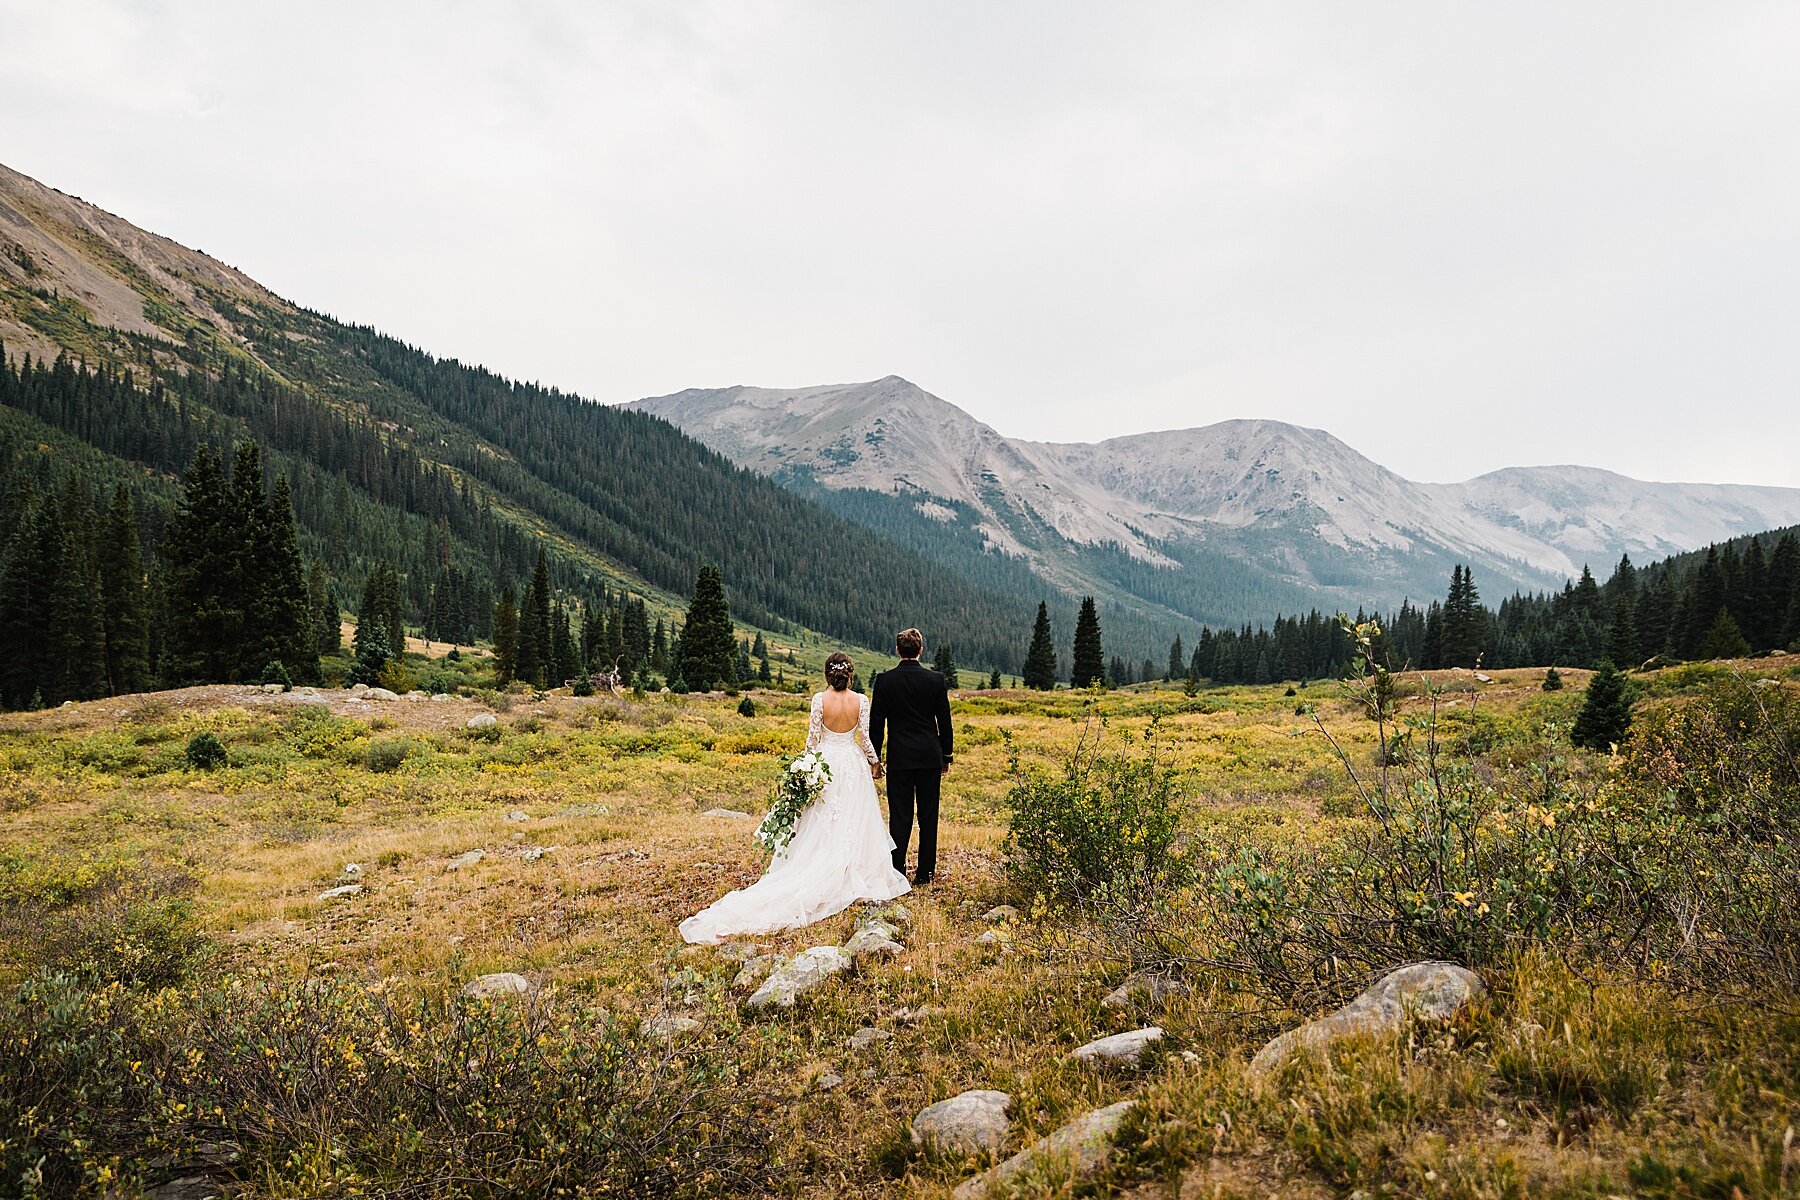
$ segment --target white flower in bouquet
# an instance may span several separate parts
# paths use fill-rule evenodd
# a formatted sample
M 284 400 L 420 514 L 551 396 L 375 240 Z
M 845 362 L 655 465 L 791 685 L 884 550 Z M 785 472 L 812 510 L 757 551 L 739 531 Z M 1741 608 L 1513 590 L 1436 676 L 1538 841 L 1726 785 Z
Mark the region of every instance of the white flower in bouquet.
M 792 839 L 799 817 L 822 793 L 831 776 L 830 766 L 817 751 L 808 751 L 789 760 L 778 775 L 769 812 L 752 836 L 771 853 L 781 853 Z

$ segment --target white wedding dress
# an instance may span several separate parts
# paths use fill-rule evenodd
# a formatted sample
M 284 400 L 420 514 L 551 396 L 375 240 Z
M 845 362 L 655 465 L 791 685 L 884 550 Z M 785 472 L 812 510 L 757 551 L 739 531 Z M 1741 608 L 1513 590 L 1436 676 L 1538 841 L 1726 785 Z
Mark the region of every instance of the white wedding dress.
M 885 823 L 869 765 L 877 759 L 868 735 L 869 697 L 861 696 L 858 726 L 842 734 L 828 729 L 823 722 L 823 692 L 813 696 L 806 748 L 822 752 L 832 776 L 818 799 L 801 814 L 787 848 L 773 857 L 763 876 L 755 884 L 732 892 L 680 924 L 680 933 L 687 943 L 712 944 L 732 936 L 768 933 L 803 926 L 826 918 L 859 901 L 886 901 L 911 890 L 906 877 L 892 866 L 893 841 Z

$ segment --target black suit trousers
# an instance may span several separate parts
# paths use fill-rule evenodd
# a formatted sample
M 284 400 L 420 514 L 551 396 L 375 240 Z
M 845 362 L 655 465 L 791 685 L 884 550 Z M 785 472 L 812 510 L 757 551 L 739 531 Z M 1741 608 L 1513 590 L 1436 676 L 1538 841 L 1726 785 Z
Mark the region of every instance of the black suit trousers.
M 931 877 L 935 872 L 937 838 L 942 772 L 937 768 L 921 769 L 891 769 L 887 772 L 890 833 L 895 844 L 893 855 L 894 868 L 903 873 L 916 813 L 919 827 L 919 846 L 914 877 Z

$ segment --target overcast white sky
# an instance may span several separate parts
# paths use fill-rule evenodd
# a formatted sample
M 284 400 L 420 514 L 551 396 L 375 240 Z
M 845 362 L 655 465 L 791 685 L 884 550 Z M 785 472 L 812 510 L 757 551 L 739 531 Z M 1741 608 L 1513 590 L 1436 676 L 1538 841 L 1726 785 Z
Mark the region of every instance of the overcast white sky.
M 242 268 L 283 296 L 460 358 L 611 401 L 735 382 L 785 387 L 901 374 L 1014 436 L 1069 441 L 1258 416 L 1323 427 L 1410 478 L 1452 480 L 1506 465 L 1580 461 L 1648 478 L 1800 484 L 1800 4 L 1716 3 L 935 4 L 931 3 L 254 3 L 1 0 L 0 161 Z

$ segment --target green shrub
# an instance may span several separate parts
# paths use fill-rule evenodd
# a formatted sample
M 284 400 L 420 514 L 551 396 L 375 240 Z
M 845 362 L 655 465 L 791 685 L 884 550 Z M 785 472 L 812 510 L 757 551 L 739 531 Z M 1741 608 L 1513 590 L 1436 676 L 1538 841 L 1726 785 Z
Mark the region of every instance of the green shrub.
M 65 975 L 31 978 L 0 1004 L 0 1129 L 0 1195 L 136 1194 L 148 1174 L 231 1146 L 231 1174 L 244 1181 L 282 1180 L 310 1195 L 415 1194 L 488 1200 L 521 1195 L 672 1196 L 761 1193 L 770 1155 L 723 1047 L 700 1043 L 677 1054 L 590 1006 L 549 996 L 489 1002 L 396 999 L 383 989 L 313 978 L 285 984 L 254 977 L 154 996 L 87 988 Z
M 737 707 L 738 715 L 748 718 L 753 718 L 758 714 L 754 700 L 746 695 L 741 701 Z
M 383 773 L 395 770 L 413 753 L 415 746 L 409 738 L 385 738 L 371 741 L 363 756 L 363 764 L 369 771 Z
M 1179 828 L 1174 775 L 1147 749 L 1139 753 L 1104 751 L 1098 737 L 1084 738 L 1055 774 L 1023 772 L 1013 758 L 1013 782 L 1006 800 L 1011 812 L 1002 865 L 1010 882 L 1023 896 L 1040 897 L 1053 906 L 1066 906 L 1107 896 L 1146 896 L 1179 885 L 1186 879 L 1186 865 L 1177 848 Z
M 197 770 L 214 770 L 225 766 L 227 762 L 227 750 L 216 734 L 204 731 L 193 736 L 187 744 L 185 755 L 189 766 Z
M 584 670 L 575 679 L 571 691 L 573 696 L 582 697 L 591 697 L 596 693 L 592 677 Z
M 54 859 L 9 863 L 0 892 L 0 943 L 10 964 L 21 972 L 44 970 L 64 973 L 89 985 L 158 988 L 183 982 L 209 958 L 214 948 L 201 927 L 191 898 L 195 881 L 179 872 L 150 870 L 129 862 Z
M 260 679 L 263 684 L 277 683 L 281 684 L 284 691 L 291 691 L 293 686 L 292 679 L 288 670 L 283 663 L 278 660 L 271 660 L 263 669 Z

